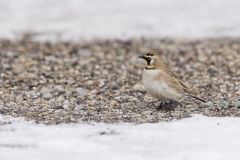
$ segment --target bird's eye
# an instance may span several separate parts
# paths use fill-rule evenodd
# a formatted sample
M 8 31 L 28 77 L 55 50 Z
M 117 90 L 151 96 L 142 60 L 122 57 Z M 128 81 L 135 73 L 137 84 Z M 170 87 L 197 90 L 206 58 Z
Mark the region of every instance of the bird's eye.
M 149 53 L 145 54 L 148 56 L 153 56 L 155 54 Z

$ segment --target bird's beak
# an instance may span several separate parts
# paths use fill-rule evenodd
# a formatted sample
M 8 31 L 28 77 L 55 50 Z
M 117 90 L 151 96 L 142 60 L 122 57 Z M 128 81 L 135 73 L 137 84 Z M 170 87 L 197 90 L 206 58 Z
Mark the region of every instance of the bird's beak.
M 142 55 L 137 58 L 140 58 L 144 59 L 146 58 Z

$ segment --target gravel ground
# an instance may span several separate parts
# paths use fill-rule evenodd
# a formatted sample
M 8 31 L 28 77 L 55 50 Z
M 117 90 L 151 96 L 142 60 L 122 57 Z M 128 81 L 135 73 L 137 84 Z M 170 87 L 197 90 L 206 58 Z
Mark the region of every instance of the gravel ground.
M 12 41 L 4 40 L 0 40 L 0 114 L 9 115 L 16 117 L 24 117 L 29 120 L 33 120 L 39 123 L 51 124 L 64 123 L 91 122 L 105 122 L 109 123 L 122 122 L 131 122 L 138 123 L 166 121 L 188 117 L 192 114 L 201 114 L 209 116 L 240 116 L 240 39 L 230 39 L 226 38 L 216 39 L 206 39 L 193 41 L 168 39 L 135 39 L 123 41 L 117 40 L 98 40 L 86 42 L 57 42 L 53 43 L 47 42 L 36 42 L 27 37 L 20 40 Z M 137 56 L 147 51 L 156 51 L 165 59 L 180 78 L 189 85 L 199 90 L 199 96 L 206 99 L 209 102 L 203 103 L 185 96 L 181 103 L 174 107 L 169 106 L 158 111 L 156 108 L 160 103 L 143 92 L 137 91 L 140 89 L 139 82 L 141 71 L 141 66 L 138 62 Z

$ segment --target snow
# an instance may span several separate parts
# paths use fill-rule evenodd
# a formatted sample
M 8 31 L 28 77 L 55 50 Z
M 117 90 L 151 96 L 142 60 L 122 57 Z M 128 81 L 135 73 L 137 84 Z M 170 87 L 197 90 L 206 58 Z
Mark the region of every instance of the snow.
M 240 119 L 228 117 L 222 118 L 211 118 L 198 115 L 194 115 L 193 117 L 171 122 L 164 122 L 152 124 L 137 124 L 139 125 L 125 123 L 119 124 L 103 124 L 99 123 L 83 124 L 59 125 L 48 126 L 40 124 L 35 124 L 31 122 L 27 122 L 22 119 L 16 119 L 0 116 L 0 122 L 13 122 L 10 124 L 4 124 L 0 125 L 0 160 L 12 160 L 18 157 L 25 160 L 43 160 L 54 159 L 63 160 L 67 159 L 76 160 L 81 159 L 94 160 L 109 159 L 120 160 L 124 159 L 141 160 L 146 159 L 153 160 L 157 159 L 172 160 L 226 160 L 238 160 L 240 155 L 239 149 L 240 145 L 240 139 L 238 138 L 240 134 Z
M 0 37 L 9 38 L 14 38 L 20 35 L 24 32 L 33 32 L 41 35 L 37 38 L 48 40 L 56 38 L 67 40 L 92 39 L 95 38 L 118 38 L 123 39 L 135 37 L 164 37 L 197 38 L 229 36 L 240 36 L 240 20 L 239 16 L 240 4 L 240 0 L 150 0 L 146 1 L 132 0 L 56 0 L 21 0 L 21 3 L 17 0 L 0 0 Z

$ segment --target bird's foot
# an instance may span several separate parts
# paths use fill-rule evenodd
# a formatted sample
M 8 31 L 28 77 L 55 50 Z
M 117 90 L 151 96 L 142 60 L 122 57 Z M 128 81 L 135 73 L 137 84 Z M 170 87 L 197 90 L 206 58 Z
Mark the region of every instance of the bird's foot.
M 175 108 L 179 103 L 180 102 L 174 101 L 161 101 L 158 107 L 156 108 L 158 111 L 163 110 L 174 110 Z
M 159 111 L 163 109 L 164 107 L 164 101 L 161 101 L 159 105 L 158 105 L 156 109 Z

